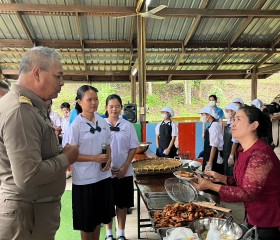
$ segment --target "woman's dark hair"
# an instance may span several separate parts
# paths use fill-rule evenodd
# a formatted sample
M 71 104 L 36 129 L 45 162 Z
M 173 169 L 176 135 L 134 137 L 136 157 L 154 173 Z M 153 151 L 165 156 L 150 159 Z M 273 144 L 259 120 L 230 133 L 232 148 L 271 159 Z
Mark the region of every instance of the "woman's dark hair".
M 106 106 L 108 106 L 109 101 L 114 99 L 118 100 L 121 106 L 121 109 L 123 107 L 122 102 L 122 100 L 120 96 L 116 94 L 113 94 L 109 95 L 106 99 Z M 106 110 L 105 114 L 108 119 L 108 113 Z
M 63 102 L 65 103 L 62 103 L 60 107 L 61 109 L 66 108 L 70 109 L 70 104 L 67 102 Z
M 210 99 L 211 97 L 214 98 L 215 101 L 217 101 L 217 96 L 215 95 L 211 95 L 207 98 Z
M 241 107 L 240 110 L 244 111 L 249 120 L 250 125 L 251 124 L 255 121 L 256 121 L 260 124 L 259 125 L 256 130 L 256 133 L 257 137 L 261 138 L 262 137 L 267 137 L 269 133 L 271 125 L 271 121 L 268 115 L 264 114 L 261 110 L 257 108 L 252 106 L 245 105 Z
M 96 88 L 89 85 L 84 85 L 80 87 L 77 91 L 76 100 L 80 99 L 81 101 L 84 96 L 86 94 L 84 93 L 90 90 L 96 92 L 97 94 L 98 90 Z M 78 103 L 79 102 L 76 102 L 75 108 L 79 114 L 80 113 L 82 112 L 82 108 L 81 107 Z

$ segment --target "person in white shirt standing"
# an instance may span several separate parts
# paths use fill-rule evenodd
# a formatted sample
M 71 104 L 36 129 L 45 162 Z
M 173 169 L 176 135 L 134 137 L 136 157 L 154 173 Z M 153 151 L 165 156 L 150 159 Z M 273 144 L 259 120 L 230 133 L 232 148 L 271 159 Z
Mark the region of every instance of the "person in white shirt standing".
M 177 154 L 177 149 L 175 145 L 175 142 L 178 135 L 178 126 L 171 119 L 171 117 L 174 117 L 174 112 L 172 108 L 167 106 L 165 106 L 160 111 L 162 115 L 163 121 L 157 124 L 156 129 L 155 127 L 156 139 L 156 144 L 157 148 L 156 151 L 156 155 L 159 157 L 168 157 L 172 158 L 176 156 Z
M 110 170 L 111 162 L 111 150 L 110 146 L 111 140 L 111 131 L 106 121 L 96 113 L 99 104 L 98 95 L 98 90 L 90 85 L 82 85 L 77 92 L 77 98 L 76 109 L 79 114 L 75 119 L 70 126 L 68 139 L 69 143 L 79 143 L 79 155 L 76 163 L 72 165 L 72 181 L 73 179 L 72 192 L 73 226 L 75 230 L 81 230 L 81 240 L 99 240 L 100 230 L 101 223 L 107 224 L 111 222 L 115 214 L 113 193 L 112 184 L 112 174 Z M 105 145 L 106 153 L 102 153 L 102 145 Z M 105 162 L 105 166 L 101 165 Z
M 67 102 L 65 102 L 61 104 L 60 108 L 63 115 L 61 118 L 61 136 L 62 142 L 61 144 L 63 148 L 66 145 L 67 141 L 67 137 L 69 125 L 70 112 L 71 112 L 70 104 Z M 67 179 L 71 177 L 72 175 L 71 169 L 70 165 L 67 169 L 66 173 L 66 177 Z
M 58 140 L 59 138 L 59 136 L 61 132 L 61 121 L 60 117 L 56 112 L 52 111 L 52 105 L 53 103 L 51 99 L 49 102 L 48 108 L 49 106 L 48 112 L 49 110 L 49 116 L 53 125 L 55 129 L 55 133 L 57 137 Z
M 221 125 L 219 122 L 219 116 L 212 107 L 206 106 L 199 112 L 201 115 L 201 122 L 206 123 L 207 121 L 210 125 L 206 129 L 204 135 L 204 139 L 203 160 L 202 171 L 207 170 L 212 170 L 222 174 L 224 173 L 223 156 L 223 145 L 224 143 L 223 138 L 223 134 Z M 213 200 L 218 203 L 220 202 L 220 199 L 217 192 L 209 191 Z
M 218 121 L 219 117 L 218 115 L 212 107 L 208 106 L 206 106 L 199 112 L 201 115 L 201 122 L 207 123 L 205 122 L 207 122 L 211 125 L 206 128 L 204 136 L 204 146 L 203 161 L 202 170 L 212 170 L 218 172 L 222 174 L 224 171 L 223 166 L 222 153 L 224 141 L 223 143 L 223 137 L 222 128 Z
M 224 127 L 224 132 L 223 136 L 224 142 L 223 149 L 224 169 L 225 170 L 224 174 L 228 176 L 233 176 L 233 167 L 235 162 L 236 156 L 236 151 L 239 145 L 239 142 L 233 137 L 232 136 L 232 132 L 231 130 L 234 119 L 236 113 L 239 109 L 239 105 L 235 103 L 230 103 L 224 108 L 225 114 L 225 118 L 228 118 L 227 123 Z
M 139 144 L 137 135 L 134 126 L 128 121 L 120 117 L 122 108 L 123 107 L 121 97 L 115 94 L 107 96 L 106 103 L 106 118 L 105 119 L 111 131 L 111 151 L 112 161 L 111 166 L 112 170 L 114 199 L 115 203 L 118 223 L 118 235 L 117 240 L 125 240 L 125 228 L 127 209 L 134 206 L 134 197 L 133 174 L 133 170 L 131 162 L 136 152 L 136 150 Z M 112 222 L 106 226 L 106 240 L 113 240 L 112 227 Z

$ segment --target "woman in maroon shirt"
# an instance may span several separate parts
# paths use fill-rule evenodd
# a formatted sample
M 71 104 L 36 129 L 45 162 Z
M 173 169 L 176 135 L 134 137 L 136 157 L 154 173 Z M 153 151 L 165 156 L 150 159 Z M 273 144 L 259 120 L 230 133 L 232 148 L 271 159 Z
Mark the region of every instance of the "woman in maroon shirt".
M 265 143 L 261 138 L 266 136 L 268 132 L 270 118 L 258 109 L 250 106 L 244 106 L 236 114 L 232 129 L 232 136 L 239 141 L 241 145 L 237 153 L 237 160 L 234 169 L 234 176 L 230 177 L 211 171 L 206 171 L 206 174 L 213 177 L 211 181 L 208 179 L 198 177 L 198 183 L 192 183 L 199 190 L 204 190 L 208 189 L 218 192 L 223 202 L 243 202 L 246 210 L 249 227 L 256 225 L 258 228 L 259 239 L 264 240 L 270 240 L 280 239 L 280 162 L 270 146 Z M 224 183 L 226 185 L 216 184 L 218 182 Z

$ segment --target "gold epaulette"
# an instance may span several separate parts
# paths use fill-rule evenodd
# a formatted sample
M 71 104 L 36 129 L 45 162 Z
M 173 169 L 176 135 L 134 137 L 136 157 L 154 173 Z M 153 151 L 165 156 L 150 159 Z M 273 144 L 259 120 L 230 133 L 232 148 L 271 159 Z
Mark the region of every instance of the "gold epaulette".
M 19 102 L 22 103 L 26 103 L 30 105 L 33 105 L 30 99 L 24 96 L 19 96 Z

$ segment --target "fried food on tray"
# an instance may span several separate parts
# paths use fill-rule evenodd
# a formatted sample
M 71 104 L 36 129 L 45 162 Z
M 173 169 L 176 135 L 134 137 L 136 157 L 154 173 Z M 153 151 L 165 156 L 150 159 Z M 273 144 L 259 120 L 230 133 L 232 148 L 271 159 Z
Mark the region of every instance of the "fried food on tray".
M 210 209 L 196 205 L 192 203 L 180 204 L 181 203 L 176 203 L 173 205 L 169 205 L 171 204 L 166 205 L 162 210 L 155 211 L 153 216 L 155 228 L 172 227 L 178 227 L 187 225 L 190 222 L 196 219 L 200 218 L 209 217 L 213 217 L 214 215 L 214 211 Z
M 181 176 L 179 177 L 188 178 L 193 178 L 194 177 L 194 173 L 189 172 L 185 171 L 177 171 L 177 175 Z

